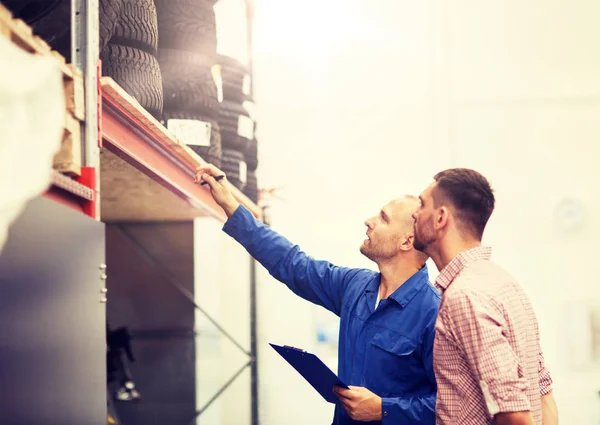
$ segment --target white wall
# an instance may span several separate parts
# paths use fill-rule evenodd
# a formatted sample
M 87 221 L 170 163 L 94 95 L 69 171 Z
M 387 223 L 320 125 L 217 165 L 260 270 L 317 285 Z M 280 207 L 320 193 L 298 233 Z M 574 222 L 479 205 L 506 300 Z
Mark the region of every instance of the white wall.
M 248 353 L 250 347 L 249 306 L 249 254 L 221 230 L 222 224 L 217 222 L 212 218 L 195 219 L 194 228 L 195 287 L 195 301 L 211 317 Z M 206 404 L 249 360 L 248 356 L 212 324 L 202 312 L 197 310 L 195 320 L 197 333 L 196 350 L 197 410 L 202 409 Z M 197 424 L 250 425 L 250 368 L 246 368 L 242 374 L 215 400 L 197 420 Z
M 489 178 L 497 193 L 497 206 L 484 240 L 495 247 L 495 259 L 518 278 L 532 298 L 538 315 L 547 363 L 554 377 L 562 424 L 598 424 L 599 420 L 600 368 L 589 365 L 589 356 L 581 354 L 590 338 L 582 305 L 600 299 L 597 274 L 593 270 L 595 247 L 600 231 L 594 212 L 600 207 L 597 185 L 600 126 L 600 52 L 597 48 L 600 28 L 596 23 L 600 2 L 544 0 L 488 2 L 469 0 L 443 1 L 376 0 L 371 2 L 332 0 L 257 0 L 254 66 L 260 149 L 259 181 L 263 186 L 278 187 L 285 202 L 276 201 L 272 208 L 273 226 L 314 256 L 345 265 L 362 266 L 370 264 L 357 251 L 365 229 L 362 221 L 392 197 L 419 192 L 428 185 L 435 172 L 454 165 L 476 168 Z M 261 349 L 261 411 L 263 424 L 287 424 L 327 423 L 333 411 L 274 353 Z M 317 349 L 313 326 L 325 316 L 266 276 L 261 283 L 260 347 L 273 340 Z M 581 204 L 583 221 L 572 229 L 562 229 L 557 205 L 567 197 Z

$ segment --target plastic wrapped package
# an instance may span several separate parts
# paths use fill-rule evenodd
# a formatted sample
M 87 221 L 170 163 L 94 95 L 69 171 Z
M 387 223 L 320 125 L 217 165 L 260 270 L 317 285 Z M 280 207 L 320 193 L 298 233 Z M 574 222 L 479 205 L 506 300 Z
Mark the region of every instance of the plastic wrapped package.
M 41 194 L 49 187 L 52 170 L 53 157 L 60 148 L 65 118 L 65 102 L 62 81 L 62 73 L 55 58 L 29 54 L 20 49 L 5 38 L 0 37 L 0 56 L 2 60 L 0 66 L 0 253 L 4 246 L 10 225 L 19 215 L 28 201 Z

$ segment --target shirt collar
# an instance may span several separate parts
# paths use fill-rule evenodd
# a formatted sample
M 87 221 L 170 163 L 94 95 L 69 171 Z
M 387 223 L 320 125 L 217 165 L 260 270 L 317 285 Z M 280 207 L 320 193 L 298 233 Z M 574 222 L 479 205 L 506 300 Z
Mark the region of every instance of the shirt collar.
M 421 269 L 414 274 L 407 280 L 387 298 L 396 301 L 403 309 L 412 300 L 421 289 L 425 283 L 427 283 L 429 278 L 427 266 L 425 264 Z M 366 292 L 373 292 L 378 291 L 381 277 L 375 280 L 372 285 L 367 286 Z
M 462 252 L 451 260 L 443 269 L 438 276 L 435 282 L 435 286 L 443 292 L 453 281 L 463 269 L 473 262 L 480 260 L 486 260 L 490 259 L 492 250 L 491 247 L 483 246 L 479 246 Z

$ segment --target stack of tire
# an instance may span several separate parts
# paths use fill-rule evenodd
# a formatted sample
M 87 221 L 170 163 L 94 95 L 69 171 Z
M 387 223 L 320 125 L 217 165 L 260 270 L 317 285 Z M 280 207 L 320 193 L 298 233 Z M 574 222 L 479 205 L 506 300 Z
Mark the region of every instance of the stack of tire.
M 170 129 L 185 128 L 188 136 L 184 139 L 176 133 L 192 149 L 206 161 L 221 167 L 221 135 L 218 121 L 219 101 L 217 83 L 218 79 L 215 74 L 217 38 L 214 5 L 216 0 L 155 0 L 158 16 L 159 39 L 158 58 L 162 73 L 164 98 L 162 119 L 165 126 Z M 205 137 L 196 137 L 200 131 L 207 132 Z
M 230 182 L 240 189 L 256 203 L 258 198 L 256 177 L 255 173 L 257 166 L 257 143 L 254 135 L 255 131 L 255 124 L 251 112 L 252 101 L 250 95 L 250 74 L 247 67 L 235 59 L 220 55 L 218 59 L 222 76 L 223 96 L 219 117 L 219 124 L 221 128 L 222 148 L 222 169 L 227 175 Z
M 230 57 L 217 55 L 217 38 L 214 5 L 217 0 L 99 0 L 99 45 L 103 75 L 110 76 L 143 107 L 154 116 L 162 120 L 166 127 L 178 126 L 204 133 L 202 137 L 184 138 L 187 144 L 205 160 L 223 169 L 231 182 L 256 203 L 258 197 L 255 171 L 257 167 L 257 142 L 254 135 L 255 125 L 247 105 L 252 105 L 248 67 Z M 34 31 L 70 61 L 71 43 L 71 0 L 0 0 L 17 16 L 33 26 Z
M 101 49 L 100 54 L 103 75 L 112 77 L 123 89 L 131 95 L 150 113 L 159 119 L 162 112 L 163 100 L 162 79 L 160 67 L 156 56 L 158 44 L 158 30 L 156 9 L 153 0 L 121 0 L 122 2 L 119 18 L 116 22 L 113 33 L 107 44 Z M 108 0 L 100 0 L 101 5 Z

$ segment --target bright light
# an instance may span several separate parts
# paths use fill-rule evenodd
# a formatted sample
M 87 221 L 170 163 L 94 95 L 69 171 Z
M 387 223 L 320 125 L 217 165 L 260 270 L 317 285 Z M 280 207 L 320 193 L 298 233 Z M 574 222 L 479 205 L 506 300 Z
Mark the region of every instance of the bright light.
M 309 59 L 318 59 L 340 47 L 352 40 L 364 35 L 369 29 L 369 23 L 364 21 L 350 0 L 306 0 L 299 2 L 295 0 L 257 0 L 256 5 L 255 36 L 255 52 L 261 52 L 280 51 L 285 48 L 291 54 L 299 55 Z

